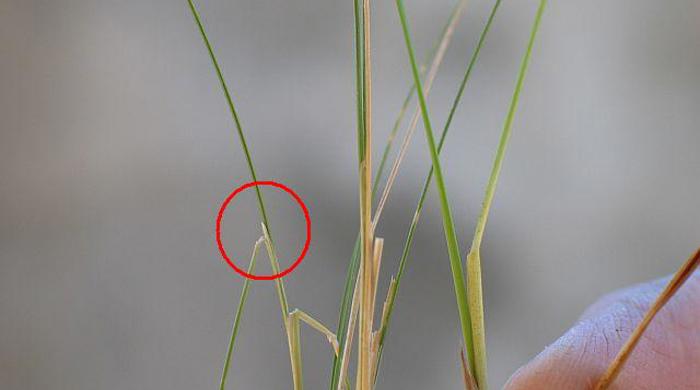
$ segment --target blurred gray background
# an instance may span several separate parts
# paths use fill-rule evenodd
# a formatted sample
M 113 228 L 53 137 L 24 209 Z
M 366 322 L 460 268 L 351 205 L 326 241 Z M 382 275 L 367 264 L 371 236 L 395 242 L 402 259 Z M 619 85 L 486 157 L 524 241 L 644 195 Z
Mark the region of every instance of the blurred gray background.
M 214 389 L 217 383 L 242 280 L 220 260 L 213 238 L 215 213 L 227 193 L 249 178 L 227 108 L 185 1 L 0 0 L 0 389 Z M 623 0 L 619 1 L 551 1 L 543 21 L 482 251 L 491 377 L 496 388 L 502 386 L 512 372 L 570 326 L 584 308 L 605 291 L 672 272 L 700 242 L 700 152 L 700 76 L 700 2 Z M 306 260 L 286 281 L 292 307 L 300 307 L 334 329 L 347 264 L 358 226 L 351 1 L 203 0 L 198 4 L 240 111 L 260 177 L 282 181 L 297 190 L 310 207 L 314 225 L 312 247 Z M 399 297 L 378 384 L 379 389 L 460 389 L 458 321 L 437 200 L 431 191 Z M 467 248 L 537 1 L 504 1 L 458 114 L 442 158 L 462 248 Z M 254 283 L 231 370 L 231 389 L 290 389 L 291 385 L 286 347 L 273 284 Z M 375 147 L 382 147 L 411 79 L 393 1 L 374 1 Z M 422 131 L 419 127 L 377 233 L 386 240 L 380 295 L 394 271 L 429 160 Z M 441 129 L 467 60 L 493 2 L 474 0 L 458 29 L 430 99 L 435 128 Z M 224 241 L 243 267 L 259 231 L 252 194 L 245 194 L 227 213 Z M 300 248 L 302 219 L 288 197 L 267 190 L 273 230 L 285 265 Z M 455 1 L 410 1 L 406 3 L 420 56 L 437 36 Z M 307 388 L 325 389 L 332 355 L 323 338 L 304 327 L 302 338 Z

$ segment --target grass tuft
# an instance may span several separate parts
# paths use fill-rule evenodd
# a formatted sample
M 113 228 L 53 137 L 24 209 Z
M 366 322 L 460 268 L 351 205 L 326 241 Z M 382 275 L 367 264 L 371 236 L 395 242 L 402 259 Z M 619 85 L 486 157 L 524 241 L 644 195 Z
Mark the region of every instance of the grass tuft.
M 424 68 L 417 65 L 403 0 L 395 0 L 411 67 L 413 82 L 389 136 L 374 183 L 372 179 L 372 101 L 370 0 L 353 0 L 355 23 L 355 54 L 360 220 L 360 229 L 348 270 L 340 311 L 338 331 L 335 335 L 320 322 L 298 309 L 290 312 L 283 280 L 277 279 L 275 283 L 288 340 L 294 389 L 303 390 L 300 325 L 301 320 L 326 336 L 333 349 L 335 357 L 329 390 L 349 389 L 347 374 L 355 325 L 359 318 L 358 366 L 356 386 L 358 390 L 371 390 L 376 380 L 385 340 L 400 283 L 412 245 L 414 234 L 428 189 L 434 176 L 439 198 L 445 236 L 465 348 L 460 353 L 467 388 L 487 390 L 485 336 L 481 282 L 480 247 L 499 176 L 532 49 L 546 1 L 541 0 L 520 69 L 514 93 L 502 133 L 470 251 L 467 256 L 467 278 L 466 282 L 439 156 L 455 113 L 501 1 L 496 0 L 468 64 L 439 141 L 436 145 L 426 98 L 467 0 L 460 0 L 454 8 L 437 44 L 430 53 L 431 65 L 424 83 L 421 79 Z M 432 165 L 425 182 L 407 235 L 396 278 L 392 278 L 383 307 L 378 331 L 372 331 L 383 244 L 383 239 L 373 237 L 375 229 L 418 121 L 422 117 Z M 231 114 L 252 181 L 257 181 L 257 176 L 238 113 L 211 44 L 193 0 L 187 1 L 210 58 Z M 418 107 L 407 130 L 374 215 L 372 205 L 393 142 L 414 92 L 418 98 Z M 263 234 L 254 247 L 248 271 L 253 271 L 258 247 L 264 241 L 273 271 L 278 274 L 279 266 L 261 191 L 255 187 Z M 237 310 L 219 388 L 224 389 L 232 354 L 249 288 L 249 280 L 245 280 Z

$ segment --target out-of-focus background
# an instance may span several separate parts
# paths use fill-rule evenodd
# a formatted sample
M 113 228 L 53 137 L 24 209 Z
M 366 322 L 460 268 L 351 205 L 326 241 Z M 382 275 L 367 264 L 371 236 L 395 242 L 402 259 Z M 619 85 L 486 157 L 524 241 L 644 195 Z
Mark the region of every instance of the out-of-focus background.
M 221 261 L 214 242 L 214 216 L 226 194 L 250 178 L 222 94 L 185 1 L 1 0 L 0 5 L 0 389 L 215 389 L 243 280 Z M 672 272 L 699 243 L 700 191 L 700 109 L 700 2 L 621 1 L 551 1 L 544 17 L 482 251 L 491 378 L 499 388 L 517 368 L 570 326 L 586 306 L 609 290 Z M 291 303 L 334 328 L 346 269 L 358 226 L 351 1 L 201 0 L 199 7 L 237 103 L 260 178 L 279 180 L 294 188 L 308 203 L 314 223 L 312 248 L 303 264 L 285 280 Z M 399 297 L 378 383 L 378 389 L 460 389 L 458 320 L 437 200 L 431 190 Z M 504 2 L 457 115 L 442 158 L 462 246 L 466 252 L 537 0 Z M 253 284 L 230 374 L 231 389 L 288 389 L 292 387 L 278 304 L 271 282 Z M 373 27 L 375 146 L 377 159 L 411 81 L 408 64 L 393 1 L 374 1 Z M 377 233 L 386 239 L 380 295 L 395 267 L 429 161 L 422 131 L 419 127 Z M 429 100 L 435 127 L 441 129 L 467 60 L 493 2 L 474 0 L 458 28 Z M 226 213 L 225 244 L 243 267 L 259 231 L 253 195 L 247 193 Z M 285 264 L 300 249 L 302 218 L 289 199 L 274 191 L 265 191 L 271 211 L 271 226 Z M 437 37 L 455 1 L 410 1 L 406 3 L 419 53 L 422 57 Z M 307 388 L 324 389 L 332 355 L 323 337 L 305 328 L 302 335 Z M 269 272 L 263 256 L 258 272 Z

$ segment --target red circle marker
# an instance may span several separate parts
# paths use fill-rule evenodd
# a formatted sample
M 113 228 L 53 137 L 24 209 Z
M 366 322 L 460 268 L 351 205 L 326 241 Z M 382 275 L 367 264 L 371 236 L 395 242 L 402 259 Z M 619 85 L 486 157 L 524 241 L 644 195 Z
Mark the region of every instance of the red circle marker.
M 216 220 L 216 239 L 219 250 L 224 260 L 239 274 L 247 278 L 254 280 L 272 280 L 283 277 L 291 272 L 300 264 L 307 253 L 310 245 L 311 237 L 311 221 L 308 209 L 299 196 L 290 188 L 282 184 L 272 181 L 255 181 L 246 183 L 239 187 L 229 194 L 220 207 Z M 257 275 L 251 274 L 236 266 L 227 254 L 221 239 L 221 224 L 225 210 L 233 199 L 239 194 L 247 189 L 259 186 L 271 186 L 283 190 L 293 198 L 300 207 L 303 213 L 305 220 L 306 239 L 301 253 L 291 266 L 284 270 L 278 273 L 269 275 Z

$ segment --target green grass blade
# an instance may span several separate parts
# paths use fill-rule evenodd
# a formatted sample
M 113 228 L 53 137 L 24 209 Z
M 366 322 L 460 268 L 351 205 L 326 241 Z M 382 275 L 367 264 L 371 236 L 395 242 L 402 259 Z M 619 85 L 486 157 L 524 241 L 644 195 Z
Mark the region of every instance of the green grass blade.
M 412 246 L 415 232 L 418 224 L 427 193 L 432 181 L 433 173 L 432 165 L 424 182 L 423 186 L 407 235 L 400 260 L 395 282 L 394 291 L 388 294 L 386 320 L 380 332 L 380 337 L 378 355 L 379 363 L 381 360 L 385 341 L 394 307 L 395 300 Z M 481 32 L 476 46 L 472 54 L 452 105 L 438 144 L 438 154 L 441 152 L 450 128 L 454 115 L 463 95 L 466 86 L 470 78 L 473 69 L 478 59 L 486 37 L 490 30 L 492 23 L 501 4 L 501 0 L 496 0 L 486 23 Z
M 208 53 L 221 87 L 235 125 L 241 147 L 243 151 L 252 181 L 257 181 L 257 175 L 238 114 L 228 87 L 210 41 L 205 30 L 200 16 L 193 1 L 194 0 L 188 0 L 189 7 L 202 38 Z M 262 194 L 258 186 L 255 187 L 257 201 L 265 235 L 265 239 L 275 274 L 279 272 L 279 265 L 275 267 L 276 261 L 274 245 L 269 228 L 269 223 L 265 206 Z M 289 313 L 287 298 L 284 289 L 284 285 L 281 279 L 276 279 L 276 285 L 283 313 L 283 321 L 288 332 L 287 317 Z M 295 375 L 295 389 L 301 389 L 301 378 Z M 293 375 L 296 371 L 294 365 L 294 352 L 289 345 L 292 361 L 292 365 Z
M 473 351 L 471 329 L 471 321 L 468 306 L 466 287 L 459 248 L 442 172 L 429 114 L 419 75 L 412 43 L 402 0 L 396 0 L 397 9 L 401 22 L 402 29 L 411 66 L 414 81 L 423 118 L 425 133 L 434 170 L 436 185 L 439 195 L 443 224 L 453 280 L 463 339 L 468 351 Z
M 539 6 L 534 20 L 526 50 L 521 61 L 516 83 L 509 108 L 499 142 L 498 147 L 486 189 L 481 212 L 477 224 L 472 244 L 472 248 L 479 248 L 481 244 L 486 224 L 500 174 L 508 142 L 510 138 L 513 122 L 518 105 L 524 81 L 528 68 L 534 43 L 539 29 L 542 15 L 546 6 L 547 0 L 540 0 Z
M 471 249 L 467 257 L 467 270 L 469 305 L 472 322 L 472 332 L 474 339 L 474 345 L 477 382 L 482 390 L 486 388 L 481 384 L 485 382 L 487 373 L 486 360 L 486 348 L 481 268 L 480 249 L 486 224 L 489 214 L 503 162 L 508 141 L 510 137 L 513 121 L 518 104 L 524 80 L 530 60 L 532 50 L 546 4 L 546 0 L 541 0 L 535 17 L 526 50 L 521 63 L 511 102 L 500 139 L 493 166 L 487 185 L 480 215 L 478 219 Z
M 364 103 L 365 96 L 363 91 L 364 81 L 364 58 L 362 50 L 364 33 L 363 33 L 362 10 L 361 0 L 353 0 L 354 25 L 355 41 L 355 59 L 356 81 L 356 90 L 357 128 L 358 150 L 358 161 L 362 161 L 364 154 L 365 121 L 364 120 L 365 116 Z
M 244 283 L 238 305 L 235 315 L 231 334 L 223 369 L 222 376 L 220 382 L 220 390 L 224 390 L 225 388 L 227 378 L 234 347 L 236 340 L 243 312 L 248 295 L 251 279 L 245 278 Z M 249 273 L 253 273 L 255 268 L 256 258 L 258 250 L 264 239 L 262 237 L 257 240 L 253 248 L 251 258 L 247 272 Z
M 193 0 L 188 0 L 189 7 L 196 23 L 213 65 L 216 74 L 219 81 L 235 125 L 237 132 L 240 144 L 244 153 L 246 162 L 248 166 L 250 175 L 253 181 L 257 181 L 257 175 L 242 127 L 241 122 L 234 104 L 226 82 L 212 46 L 204 28 L 201 18 L 194 4 Z M 262 194 L 257 185 L 255 188 L 259 211 L 264 224 L 269 227 L 269 223 Z

